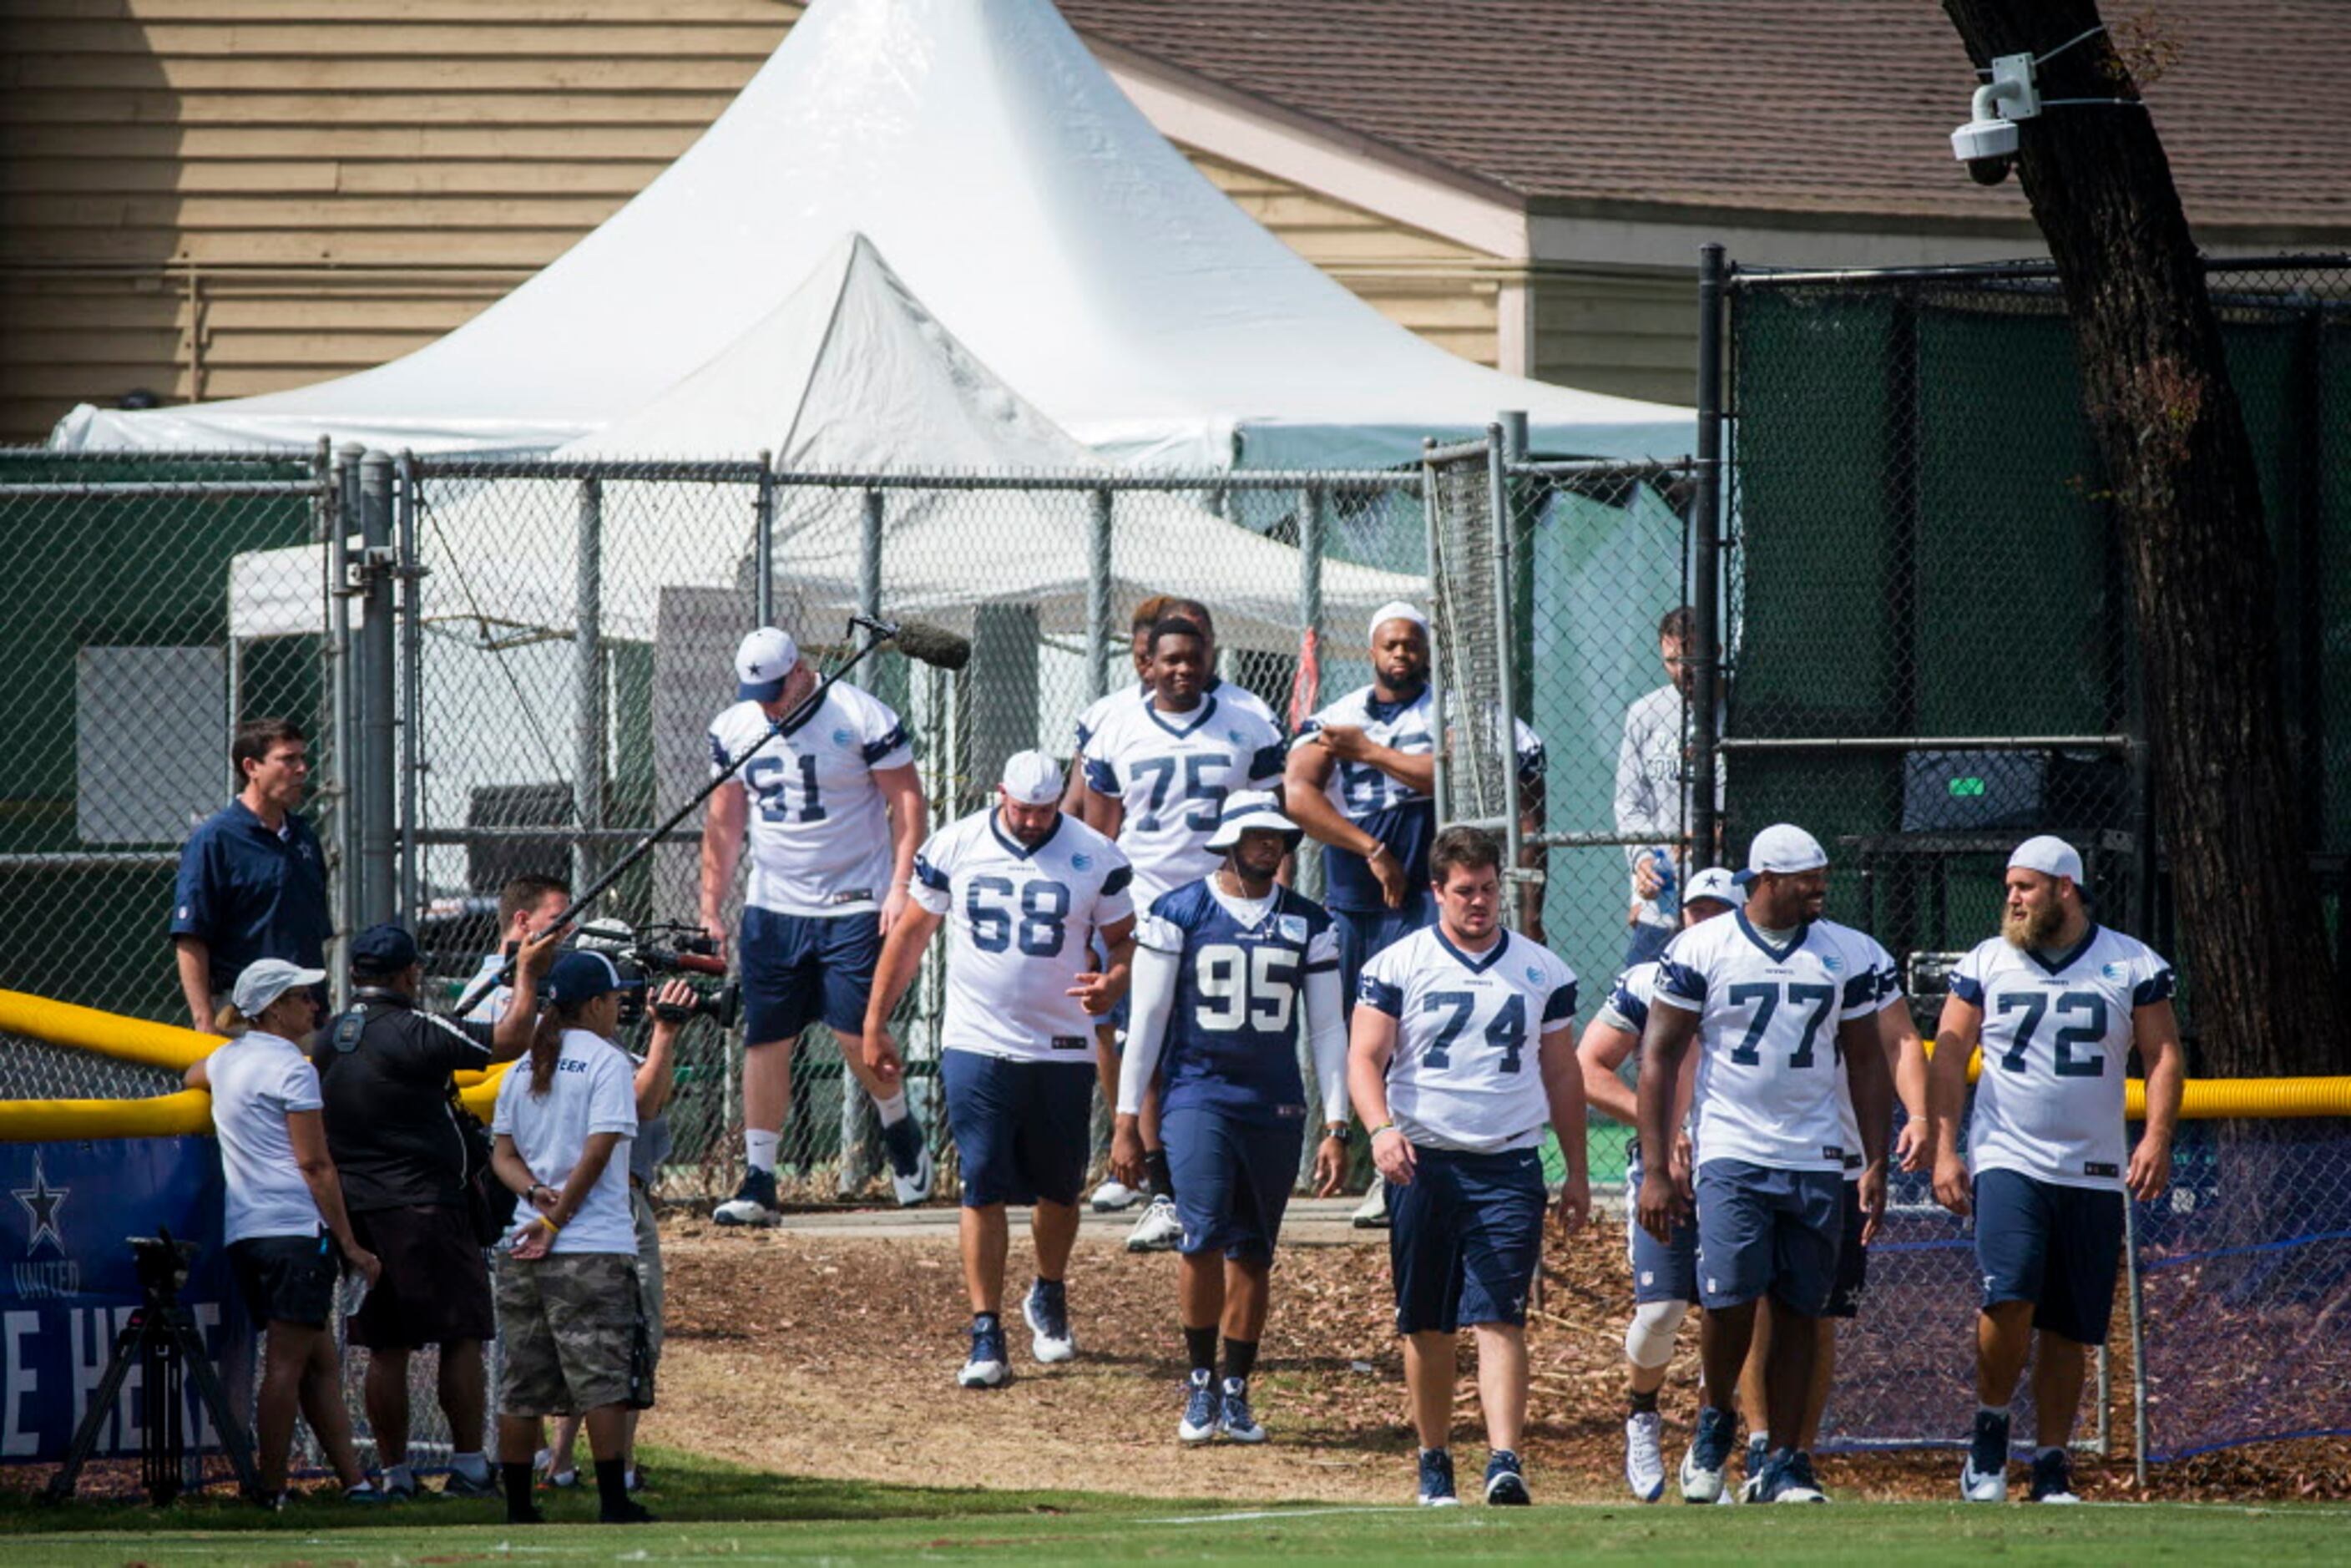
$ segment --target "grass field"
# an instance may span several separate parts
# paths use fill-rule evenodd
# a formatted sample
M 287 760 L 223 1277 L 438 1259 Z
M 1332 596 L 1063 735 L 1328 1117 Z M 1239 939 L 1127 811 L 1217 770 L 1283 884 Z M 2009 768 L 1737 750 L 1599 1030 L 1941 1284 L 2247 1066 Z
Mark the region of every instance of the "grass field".
M 1579 1559 L 1661 1564 L 1868 1562 L 1874 1567 L 1996 1555 L 2015 1563 L 2293 1561 L 2338 1557 L 2351 1528 L 2351 1507 L 2321 1505 L 2259 1507 L 2152 1503 L 2043 1510 L 1929 1503 L 1764 1510 L 1580 1505 L 1504 1511 L 1474 1505 L 1437 1513 L 1406 1506 L 1333 1508 L 1196 1504 L 1065 1491 L 976 1491 L 799 1480 L 653 1452 L 660 1523 L 626 1529 L 592 1526 L 593 1499 L 568 1493 L 549 1506 L 554 1524 L 523 1531 L 503 1525 L 497 1504 L 426 1501 L 366 1513 L 334 1501 L 308 1502 L 271 1517 L 222 1498 L 197 1499 L 160 1514 L 135 1503 L 79 1503 L 57 1511 L 15 1498 L 0 1503 L 0 1551 L 13 1563 L 48 1564 L 451 1564 L 480 1562 L 730 1563 L 991 1559 L 1026 1563 L 1295 1558 L 1500 1563 Z

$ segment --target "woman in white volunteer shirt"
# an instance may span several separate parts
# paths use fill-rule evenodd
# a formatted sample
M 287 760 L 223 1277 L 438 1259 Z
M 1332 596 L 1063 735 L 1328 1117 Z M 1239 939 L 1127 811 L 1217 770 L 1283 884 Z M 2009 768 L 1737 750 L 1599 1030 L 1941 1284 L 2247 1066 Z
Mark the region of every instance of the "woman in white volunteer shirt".
M 530 1053 L 505 1075 L 494 1115 L 494 1169 L 529 1211 L 496 1261 L 496 1301 L 506 1349 L 499 1399 L 500 1457 L 510 1522 L 538 1522 L 532 1497 L 532 1461 L 543 1417 L 583 1412 L 595 1460 L 602 1522 L 646 1522 L 652 1516 L 626 1494 L 624 1473 L 626 1416 L 632 1403 L 632 1354 L 641 1328 L 636 1234 L 629 1199 L 627 1145 L 638 1132 L 633 1061 L 616 1044 L 623 992 L 643 983 L 623 978 L 610 956 L 597 950 L 574 950 L 559 959 L 549 973 Z M 656 1019 L 657 1054 L 680 1026 Z M 663 1000 L 691 999 L 674 981 Z
M 326 975 L 277 958 L 262 958 L 242 971 L 216 1023 L 232 1038 L 185 1071 L 188 1086 L 210 1090 L 226 1187 L 225 1239 L 233 1269 L 252 1314 L 266 1325 L 265 1369 L 256 1406 L 257 1465 L 266 1504 L 277 1505 L 285 1491 L 287 1458 L 298 1406 L 352 1501 L 380 1500 L 356 1460 L 334 1336 L 328 1331 L 338 1280 L 337 1253 L 371 1285 L 380 1274 L 380 1261 L 355 1241 L 325 1135 L 319 1074 L 293 1040 L 316 1026 L 313 991 Z

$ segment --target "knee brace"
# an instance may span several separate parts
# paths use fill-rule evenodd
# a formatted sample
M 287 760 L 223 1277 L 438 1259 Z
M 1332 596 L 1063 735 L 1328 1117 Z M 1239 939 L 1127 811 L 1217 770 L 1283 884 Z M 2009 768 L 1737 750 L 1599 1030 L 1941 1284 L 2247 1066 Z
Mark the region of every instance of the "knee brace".
M 1665 1366 L 1672 1358 L 1677 1333 L 1690 1303 L 1675 1299 L 1638 1304 L 1625 1332 L 1625 1351 L 1632 1364 L 1646 1369 Z

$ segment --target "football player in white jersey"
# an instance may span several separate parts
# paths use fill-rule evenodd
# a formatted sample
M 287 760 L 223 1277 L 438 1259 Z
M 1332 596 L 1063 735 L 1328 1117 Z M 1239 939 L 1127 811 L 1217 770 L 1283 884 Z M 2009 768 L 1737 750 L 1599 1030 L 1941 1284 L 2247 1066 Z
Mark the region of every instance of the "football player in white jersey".
M 1490 1450 L 1484 1491 L 1489 1504 L 1530 1502 L 1518 1453 L 1530 1384 L 1523 1331 L 1529 1293 L 1540 1259 L 1546 1197 L 1541 1154 L 1546 1124 L 1557 1134 L 1567 1173 L 1557 1203 L 1562 1226 L 1580 1226 L 1589 1214 L 1584 1093 L 1574 1051 L 1575 976 L 1548 949 L 1500 926 L 1502 845 L 1483 830 L 1456 825 L 1436 835 L 1429 867 L 1439 919 L 1367 961 L 1352 1024 L 1348 1085 L 1392 1197 L 1391 1260 L 1408 1391 L 1420 1447 L 1418 1501 L 1431 1507 L 1458 1503 L 1448 1442 L 1455 1391 L 1458 1327 L 1473 1325 L 1479 1349 L 1479 1385 Z
M 1768 1461 L 1752 1494 L 1757 1501 L 1825 1501 L 1797 1439 L 1817 1348 L 1815 1320 L 1830 1302 L 1841 1239 L 1847 1084 L 1859 1117 L 1864 1166 L 1858 1192 L 1865 1217 L 1883 1213 L 1892 1093 L 1877 1033 L 1878 975 L 1862 934 L 1818 917 L 1828 884 L 1826 852 L 1804 830 L 1782 823 L 1758 833 L 1750 851 L 1746 904 L 1730 917 L 1678 933 L 1662 959 L 1643 1045 L 1636 1102 L 1643 1147 L 1669 1148 L 1677 1072 L 1694 1040 L 1699 1051 L 1692 1103 L 1705 1406 L 1679 1476 L 1685 1501 L 1718 1501 L 1736 1435 L 1735 1388 L 1752 1338 L 1758 1301 L 1771 1293 L 1779 1325 L 1766 1373 L 1771 1396 Z M 1691 1201 L 1667 1166 L 1646 1167 L 1637 1198 L 1640 1223 L 1656 1240 L 1667 1240 Z
M 1676 1226 L 1669 1239 L 1660 1242 L 1642 1228 L 1629 1205 L 1626 1218 L 1627 1248 L 1633 1275 L 1635 1311 L 1624 1338 L 1628 1366 L 1625 1475 L 1634 1496 L 1646 1503 L 1658 1500 L 1666 1485 L 1658 1398 L 1680 1323 L 1696 1298 L 1696 1226 L 1685 1220 Z M 1638 1049 L 1655 989 L 1658 961 L 1651 959 L 1626 968 L 1583 1032 L 1576 1051 L 1589 1106 L 1630 1128 L 1637 1122 L 1636 1097 L 1618 1071 Z M 1678 913 L 1683 929 L 1730 913 L 1741 900 L 1729 872 L 1711 867 L 1691 877 Z M 1637 1138 L 1628 1148 L 1625 1184 L 1627 1194 L 1638 1191 L 1645 1158 Z M 1679 1100 L 1686 1105 L 1689 1089 L 1683 1088 Z
M 1146 914 L 1158 895 L 1207 875 L 1221 858 L 1207 847 L 1228 793 L 1272 784 L 1281 768 L 1281 734 L 1270 719 L 1232 699 L 1230 685 L 1208 690 L 1210 641 L 1197 622 L 1172 615 L 1156 622 L 1149 633 L 1151 699 L 1116 706 L 1087 741 L 1087 824 L 1117 841 L 1134 869 L 1134 905 Z M 1128 1239 L 1132 1250 L 1172 1250 L 1181 1239 L 1182 1228 L 1155 1114 L 1142 1123 L 1154 1200 Z
M 1322 907 L 1274 880 L 1300 836 L 1270 792 L 1240 790 L 1227 797 L 1211 845 L 1224 855 L 1218 871 L 1161 896 L 1137 926 L 1132 1026 L 1119 1082 L 1113 1169 L 1138 1180 L 1144 1155 L 1138 1117 L 1147 1086 L 1160 1082 L 1166 1155 L 1176 1173 L 1183 1231 L 1178 1315 L 1190 1363 L 1178 1440 L 1264 1442 L 1267 1434 L 1250 1409 L 1249 1385 L 1268 1311 L 1270 1270 L 1282 1218 L 1300 1168 L 1307 1104 L 1300 1047 L 1311 1047 L 1326 1117 L 1313 1166 L 1318 1197 L 1338 1191 L 1346 1131 L 1346 1044 L 1339 989 L 1336 938 Z M 1224 1337 L 1224 1377 L 1217 1380 L 1219 1328 Z
M 774 721 L 792 712 L 819 684 L 789 634 L 770 626 L 748 633 L 737 653 L 737 701 L 716 717 L 708 734 L 714 772 L 757 747 L 751 759 L 709 798 L 699 866 L 701 919 L 710 935 L 724 943 L 723 911 L 748 832 L 751 869 L 736 962 L 741 977 L 746 1043 L 743 1085 L 747 1172 L 738 1193 L 713 1213 L 720 1225 L 770 1225 L 779 1218 L 774 1172 L 789 1098 L 792 1053 L 804 1027 L 820 1019 L 838 1036 L 846 1068 L 876 1100 L 899 1202 L 912 1205 L 929 1196 L 930 1154 L 899 1090 L 881 1091 L 867 1075 L 860 1036 L 882 940 L 906 906 L 905 882 L 925 824 L 923 795 L 904 726 L 886 705 L 855 686 L 836 683 L 818 707 L 788 734 L 767 737 Z
M 1409 602 L 1393 601 L 1374 611 L 1369 628 L 1369 657 L 1375 678 L 1307 718 L 1292 743 L 1285 769 L 1285 807 L 1306 832 L 1325 845 L 1326 904 L 1340 932 L 1342 978 L 1350 1010 L 1364 961 L 1399 938 L 1433 923 L 1436 909 L 1428 892 L 1427 852 L 1435 832 L 1433 707 L 1427 682 L 1431 653 L 1426 616 Z M 1541 830 L 1545 758 L 1542 743 L 1526 724 L 1515 723 L 1523 828 L 1530 835 Z M 1542 940 L 1541 885 L 1530 882 L 1521 891 L 1520 931 L 1540 944 Z M 1385 1188 L 1375 1175 L 1354 1223 L 1366 1228 L 1387 1224 Z
M 1029 1205 L 1038 1272 L 1023 1305 L 1036 1361 L 1049 1364 L 1075 1355 L 1064 1282 L 1078 1221 L 1077 1203 L 1091 1150 L 1091 1104 L 1098 1075 L 1092 1051 L 1092 1025 L 1124 988 L 1134 927 L 1128 862 L 1113 842 L 1060 810 L 1061 768 L 1042 752 L 1024 751 L 1008 758 L 996 805 L 946 826 L 926 841 L 915 859 L 911 906 L 885 941 L 862 1028 L 867 1066 L 880 1085 L 899 1088 L 904 1071 L 886 1020 L 917 972 L 928 940 L 943 923 L 951 926 L 939 1065 L 961 1169 L 960 1253 L 973 1313 L 970 1353 L 957 1377 L 963 1387 L 999 1387 L 1010 1375 L 1000 1316 L 1008 1235 L 1007 1203 Z M 1092 955 L 1097 936 L 1110 963 L 1097 970 Z
M 1972 1212 L 1982 1293 L 1976 1324 L 1978 1412 L 1959 1488 L 1967 1501 L 2006 1500 L 2011 1400 L 2030 1354 L 2036 1430 L 2031 1495 L 2034 1502 L 2074 1502 L 2068 1448 L 2080 1405 L 2087 1348 L 2105 1343 L 2128 1197 L 2150 1203 L 2167 1188 L 2184 1079 L 2170 966 L 2140 941 L 2095 924 L 2085 907 L 2083 860 L 2073 845 L 2045 834 L 2020 844 L 2008 863 L 2001 936 L 1980 943 L 1957 966 L 1938 1026 L 1929 1080 L 1937 1198 L 1957 1214 Z M 2146 1071 L 2146 1125 L 2136 1146 L 2128 1145 L 2125 1118 L 2126 1057 L 2136 1049 Z M 1970 1052 L 1980 1041 L 1981 1058 L 1964 1160 L 1955 1144 Z

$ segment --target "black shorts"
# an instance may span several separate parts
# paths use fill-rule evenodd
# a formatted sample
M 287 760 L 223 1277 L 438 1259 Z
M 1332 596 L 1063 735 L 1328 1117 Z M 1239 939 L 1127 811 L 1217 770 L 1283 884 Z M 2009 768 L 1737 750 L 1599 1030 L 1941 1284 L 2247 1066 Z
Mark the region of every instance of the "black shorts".
M 231 1244 L 227 1249 L 232 1269 L 249 1311 L 261 1322 L 278 1322 L 311 1328 L 326 1326 L 331 1315 L 340 1275 L 332 1239 L 323 1234 L 314 1237 L 277 1237 L 249 1238 Z
M 376 1254 L 382 1265 L 381 1276 L 346 1327 L 350 1344 L 373 1349 L 408 1350 L 464 1341 L 486 1341 L 495 1336 L 496 1323 L 487 1269 L 465 1208 L 450 1206 L 412 1206 L 352 1213 L 351 1223 L 360 1246 Z
M 1834 1282 L 1826 1306 L 1821 1316 L 1849 1320 L 1856 1317 L 1867 1286 L 1867 1253 L 1861 1238 L 1865 1225 L 1856 1180 L 1844 1180 L 1843 1208 L 1840 1242 Z
M 2103 1345 L 2107 1336 L 2125 1230 L 2124 1193 L 2113 1190 L 2078 1187 L 2038 1179 L 2012 1170 L 1998 1167 L 1978 1173 L 1974 1180 L 1975 1243 L 1984 1310 L 2015 1300 L 2034 1302 L 2032 1326 L 2085 1345 Z

